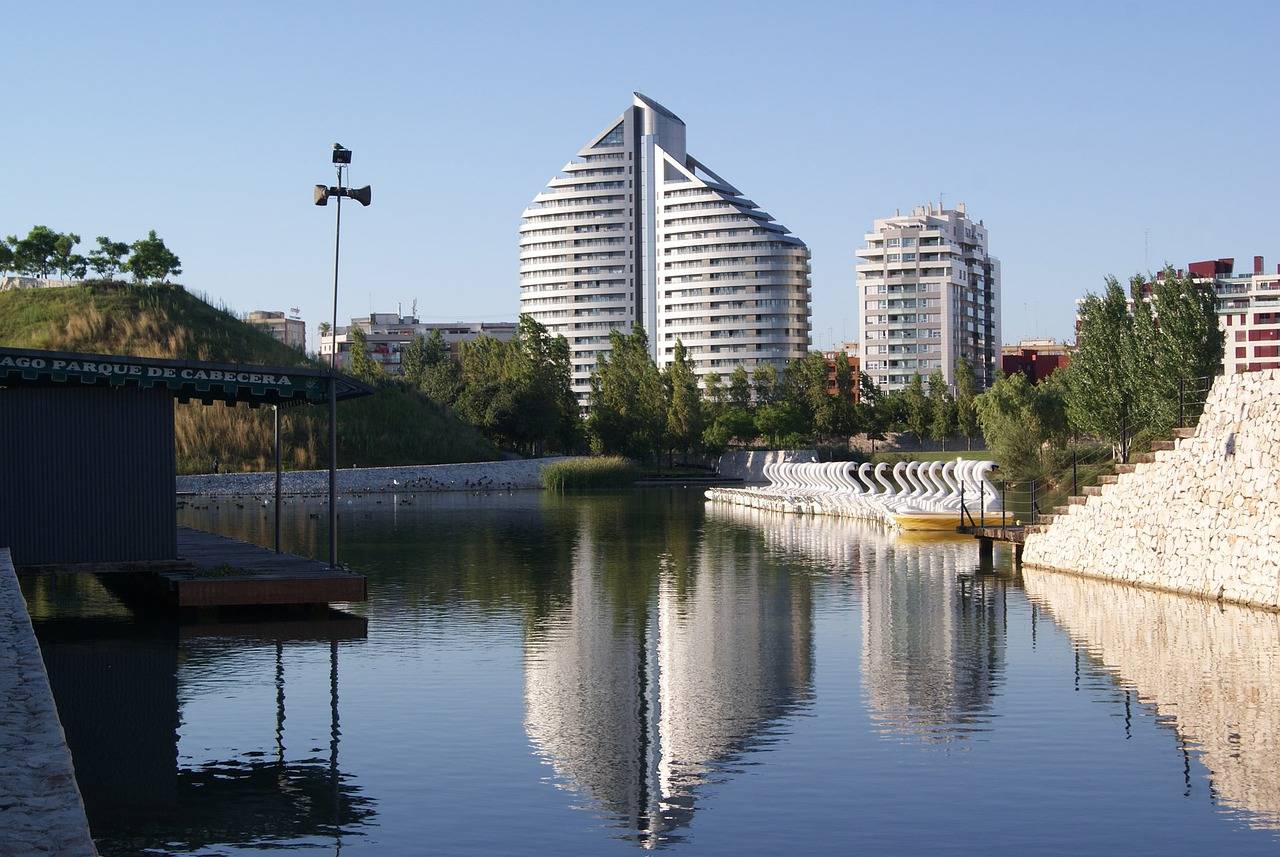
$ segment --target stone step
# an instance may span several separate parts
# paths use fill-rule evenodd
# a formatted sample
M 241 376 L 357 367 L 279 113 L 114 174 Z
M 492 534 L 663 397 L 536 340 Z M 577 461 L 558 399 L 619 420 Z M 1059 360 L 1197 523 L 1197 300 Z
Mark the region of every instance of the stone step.
M 1195 437 L 1195 427 L 1184 427 L 1182 428 L 1175 428 L 1172 432 L 1174 438 L 1184 439 Z
M 1080 505 L 1085 505 L 1087 502 L 1087 496 L 1071 496 L 1067 498 L 1069 506 Z M 1084 490 L 1088 493 L 1088 486 Z
M 1040 514 L 1035 517 L 1035 523 L 1047 525 L 1053 523 L 1057 516 L 1052 514 Z
M 1156 440 L 1152 442 L 1151 447 L 1153 451 L 1165 451 L 1174 450 L 1176 447 L 1176 441 L 1171 439 L 1169 440 Z
M 1085 486 L 1082 490 L 1085 496 L 1100 496 L 1103 492 L 1102 485 L 1096 485 L 1094 486 Z
M 1053 509 L 1055 515 L 1061 515 L 1068 514 L 1070 510 L 1070 505 L 1062 505 L 1058 506 L 1054 506 Z
M 1155 454 L 1152 452 L 1147 452 L 1145 453 L 1135 453 L 1130 456 L 1130 464 L 1135 464 L 1153 463 L 1155 460 Z
M 1116 474 L 1127 474 L 1136 472 L 1137 468 L 1137 463 L 1132 461 L 1129 463 L 1116 463 L 1115 468 Z
M 1099 485 L 1112 485 L 1118 482 L 1118 475 L 1103 475 L 1098 477 Z

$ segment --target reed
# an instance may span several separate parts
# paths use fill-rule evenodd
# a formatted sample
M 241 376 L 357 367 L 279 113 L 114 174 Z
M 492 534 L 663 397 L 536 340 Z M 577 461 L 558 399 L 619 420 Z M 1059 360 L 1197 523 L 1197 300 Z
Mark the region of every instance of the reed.
M 556 491 L 568 489 L 625 487 L 634 483 L 640 472 L 632 461 L 620 456 L 603 456 L 586 458 L 575 458 L 547 465 L 541 472 L 541 480 L 544 488 Z

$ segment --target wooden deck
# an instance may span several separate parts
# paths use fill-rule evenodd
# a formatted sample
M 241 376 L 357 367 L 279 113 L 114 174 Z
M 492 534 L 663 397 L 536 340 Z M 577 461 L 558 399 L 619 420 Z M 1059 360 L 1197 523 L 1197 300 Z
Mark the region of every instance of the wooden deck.
M 1021 526 L 996 526 L 963 526 L 957 527 L 957 532 L 973 536 L 977 538 L 1013 543 L 1019 545 L 1023 544 L 1025 540 L 1025 528 Z
M 334 602 L 355 602 L 367 600 L 367 589 L 365 576 L 341 569 L 332 570 L 323 562 L 273 551 L 219 535 L 180 526 L 177 531 L 178 565 L 155 572 L 168 587 L 171 605 L 182 608 L 199 607 L 327 604 Z

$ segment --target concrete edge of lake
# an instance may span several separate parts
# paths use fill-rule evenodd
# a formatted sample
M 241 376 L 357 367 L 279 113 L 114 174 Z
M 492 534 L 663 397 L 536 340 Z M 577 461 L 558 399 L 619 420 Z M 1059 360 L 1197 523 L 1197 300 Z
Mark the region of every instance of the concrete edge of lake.
M 0 649 L 5 655 L 0 661 L 0 854 L 53 854 L 71 856 L 96 855 L 71 757 L 48 680 L 47 673 L 8 549 L 0 547 Z
M 541 470 L 550 464 L 571 458 L 563 456 L 532 459 L 446 464 L 338 469 L 337 484 L 339 493 L 398 493 L 464 491 L 500 491 L 541 489 Z M 208 496 L 268 496 L 274 491 L 274 472 L 180 475 L 177 480 L 177 493 Z M 328 491 L 328 470 L 309 470 L 284 472 L 282 479 L 282 494 L 323 496 Z

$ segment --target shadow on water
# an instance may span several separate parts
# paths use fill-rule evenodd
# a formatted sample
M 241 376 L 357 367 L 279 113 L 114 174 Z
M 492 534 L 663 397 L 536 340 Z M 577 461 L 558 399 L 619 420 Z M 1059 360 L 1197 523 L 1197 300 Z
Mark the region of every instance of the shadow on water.
M 255 622 L 251 625 L 182 626 L 165 619 L 134 618 L 93 575 L 63 574 L 24 579 L 24 586 L 94 838 L 103 857 L 161 848 L 175 852 L 196 851 L 215 845 L 265 843 L 311 837 L 337 842 L 358 832 L 374 813 L 374 803 L 342 772 L 339 761 L 338 641 L 364 638 L 364 620 L 339 618 L 317 621 Z M 234 651 L 225 646 L 229 638 L 240 646 L 274 647 L 276 675 L 275 746 L 262 751 L 248 750 L 234 757 L 188 764 L 178 756 L 184 685 Z M 330 745 L 325 756 L 285 759 L 286 687 L 282 667 L 286 647 L 327 645 L 330 656 Z

